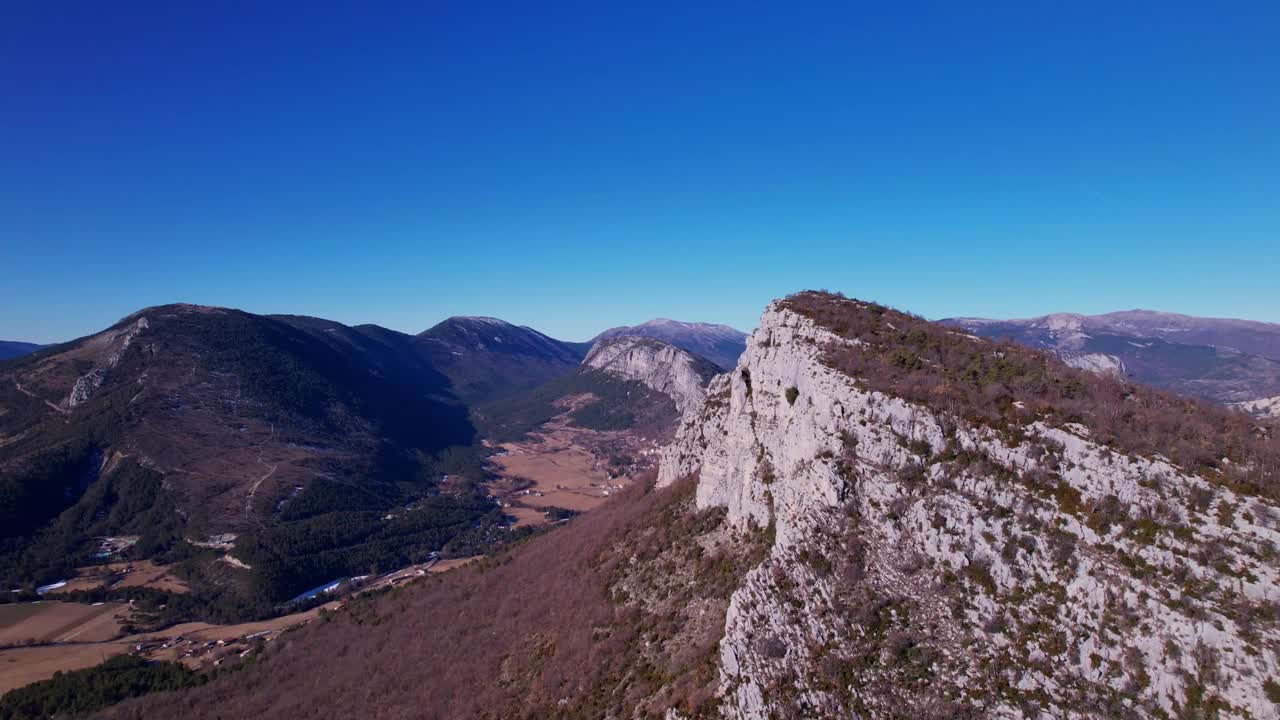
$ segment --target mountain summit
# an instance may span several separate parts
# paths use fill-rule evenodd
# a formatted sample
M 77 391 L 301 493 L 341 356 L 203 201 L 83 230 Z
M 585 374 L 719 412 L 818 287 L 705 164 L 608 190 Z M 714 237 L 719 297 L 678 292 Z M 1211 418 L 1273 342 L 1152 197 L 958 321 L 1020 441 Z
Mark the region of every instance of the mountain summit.
M 480 316 L 457 316 L 446 319 L 417 336 L 440 344 L 454 352 L 482 351 L 524 356 L 575 364 L 581 360 L 586 344 L 561 341 L 550 337 L 530 327 L 515 325 L 499 318 Z
M 679 321 L 659 318 L 634 326 L 622 326 L 609 329 L 599 334 L 594 340 L 626 336 L 648 337 L 662 341 L 709 360 L 724 369 L 729 369 L 735 366 L 745 347 L 746 334 L 728 325 Z
M 598 340 L 583 361 L 583 367 L 599 370 L 627 380 L 636 381 L 671 398 L 680 412 L 685 412 L 701 402 L 707 382 L 721 370 L 716 365 L 707 360 L 675 346 L 649 337 L 631 336 L 618 336 Z
M 576 343 L 557 340 L 529 327 L 519 326 L 497 318 L 480 316 L 457 316 L 446 319 L 417 336 L 425 345 L 436 365 L 452 380 L 454 394 L 468 402 L 481 403 L 528 389 L 565 375 L 575 370 L 590 347 L 590 343 Z

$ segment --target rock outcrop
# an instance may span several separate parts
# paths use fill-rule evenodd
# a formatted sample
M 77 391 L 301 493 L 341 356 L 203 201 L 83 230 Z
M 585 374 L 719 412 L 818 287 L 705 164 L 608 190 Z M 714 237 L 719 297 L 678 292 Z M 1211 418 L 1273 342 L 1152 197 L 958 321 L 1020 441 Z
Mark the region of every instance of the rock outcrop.
M 726 718 L 812 717 L 1151 718 L 1190 717 L 1280 718 L 1280 562 L 1280 511 L 1274 501 L 1240 495 L 1204 474 L 1187 472 L 1161 457 L 1128 456 L 1094 440 L 1084 426 L 1031 423 L 1000 432 L 932 407 L 886 395 L 824 361 L 831 348 L 858 345 L 777 301 L 765 313 L 736 369 L 713 379 L 703 403 L 686 413 L 676 441 L 662 452 L 659 484 L 698 473 L 697 506 L 724 508 L 735 526 L 772 528 L 773 548 L 733 594 L 720 647 L 721 711 Z
M 582 367 L 602 371 L 623 379 L 639 382 L 647 387 L 670 397 L 682 414 L 701 404 L 707 383 L 720 371 L 713 363 L 662 341 L 636 336 L 620 336 L 597 341 L 583 361 Z
M 1234 405 L 1241 410 L 1265 418 L 1280 418 L 1280 396 L 1264 398 L 1238 403 Z
M 86 345 L 94 346 L 110 352 L 104 363 L 78 378 L 67 398 L 65 403 L 68 408 L 74 408 L 88 400 L 93 393 L 102 386 L 108 371 L 117 367 L 123 355 L 137 336 L 149 327 L 148 319 L 144 315 L 132 323 L 118 330 L 108 330 L 86 341 Z

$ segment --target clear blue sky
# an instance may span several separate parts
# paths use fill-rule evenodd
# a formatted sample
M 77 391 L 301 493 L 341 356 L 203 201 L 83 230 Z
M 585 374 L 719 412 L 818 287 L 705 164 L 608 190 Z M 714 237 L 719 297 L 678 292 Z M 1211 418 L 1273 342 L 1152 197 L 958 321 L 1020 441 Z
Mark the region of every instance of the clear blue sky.
M 662 316 L 752 326 L 768 299 L 805 287 L 837 289 L 927 315 L 1012 316 L 1141 307 L 1280 322 L 1280 3 L 882 3 L 773 7 L 596 3 L 550 9 L 483 3 L 156 3 L 9 3 L 0 30 L 0 338 L 53 342 L 91 332 L 142 306 L 179 301 L 314 315 L 416 332 L 451 314 L 492 314 L 569 339 L 585 339 L 604 327 Z

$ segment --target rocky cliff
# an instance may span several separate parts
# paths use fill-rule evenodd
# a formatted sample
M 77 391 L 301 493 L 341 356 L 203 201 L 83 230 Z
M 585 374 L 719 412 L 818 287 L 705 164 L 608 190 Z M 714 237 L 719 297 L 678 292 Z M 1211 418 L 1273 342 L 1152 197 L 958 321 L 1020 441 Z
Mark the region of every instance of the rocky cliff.
M 603 371 L 626 380 L 636 381 L 671 398 L 680 412 L 684 413 L 701 403 L 707 383 L 720 369 L 706 360 L 665 342 L 638 336 L 621 336 L 598 340 L 583 361 L 583 367 Z
M 1192 472 L 1155 453 L 1126 452 L 1101 431 L 1042 412 L 1020 400 L 1004 401 L 1004 425 L 968 420 L 962 405 L 945 402 L 965 373 L 907 353 L 875 350 L 912 382 L 933 372 L 949 381 L 920 394 L 937 402 L 911 402 L 880 391 L 877 381 L 837 368 L 831 358 L 871 351 L 869 341 L 813 318 L 873 313 L 878 328 L 917 320 L 854 301 L 816 293 L 770 305 L 735 370 L 713 379 L 704 402 L 686 413 L 676 441 L 662 453 L 660 485 L 697 472 L 697 506 L 726 508 L 730 524 L 772 529 L 773 549 L 732 594 L 719 656 L 723 716 L 733 718 L 808 717 L 1156 718 L 1185 717 L 1280 718 L 1280 577 L 1276 552 L 1280 537 L 1280 512 L 1274 499 L 1234 492 L 1219 457 Z M 956 344 L 974 343 L 973 357 L 1003 362 L 995 345 L 953 331 Z M 980 397 L 996 397 L 1004 385 L 982 383 Z
M 617 327 L 606 330 L 596 337 L 595 341 L 624 336 L 649 337 L 675 346 L 714 363 L 721 368 L 733 368 L 744 350 L 747 334 L 727 325 L 693 322 L 684 322 L 663 318 L 659 318 L 638 325 Z

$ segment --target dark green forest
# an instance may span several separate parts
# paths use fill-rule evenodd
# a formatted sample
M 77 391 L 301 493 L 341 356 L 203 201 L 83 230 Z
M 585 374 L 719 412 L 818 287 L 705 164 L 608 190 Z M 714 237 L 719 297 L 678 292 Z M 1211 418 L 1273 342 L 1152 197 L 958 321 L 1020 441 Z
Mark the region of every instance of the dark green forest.
M 620 430 L 633 428 L 676 416 L 675 404 L 666 396 L 652 390 L 637 382 L 624 380 L 600 371 L 582 370 L 519 395 L 482 406 L 472 415 L 483 435 L 496 442 L 519 440 L 565 411 L 555 404 L 564 397 L 586 394 L 594 395 L 596 399 L 569 413 L 569 420 L 577 426 L 597 430 Z

